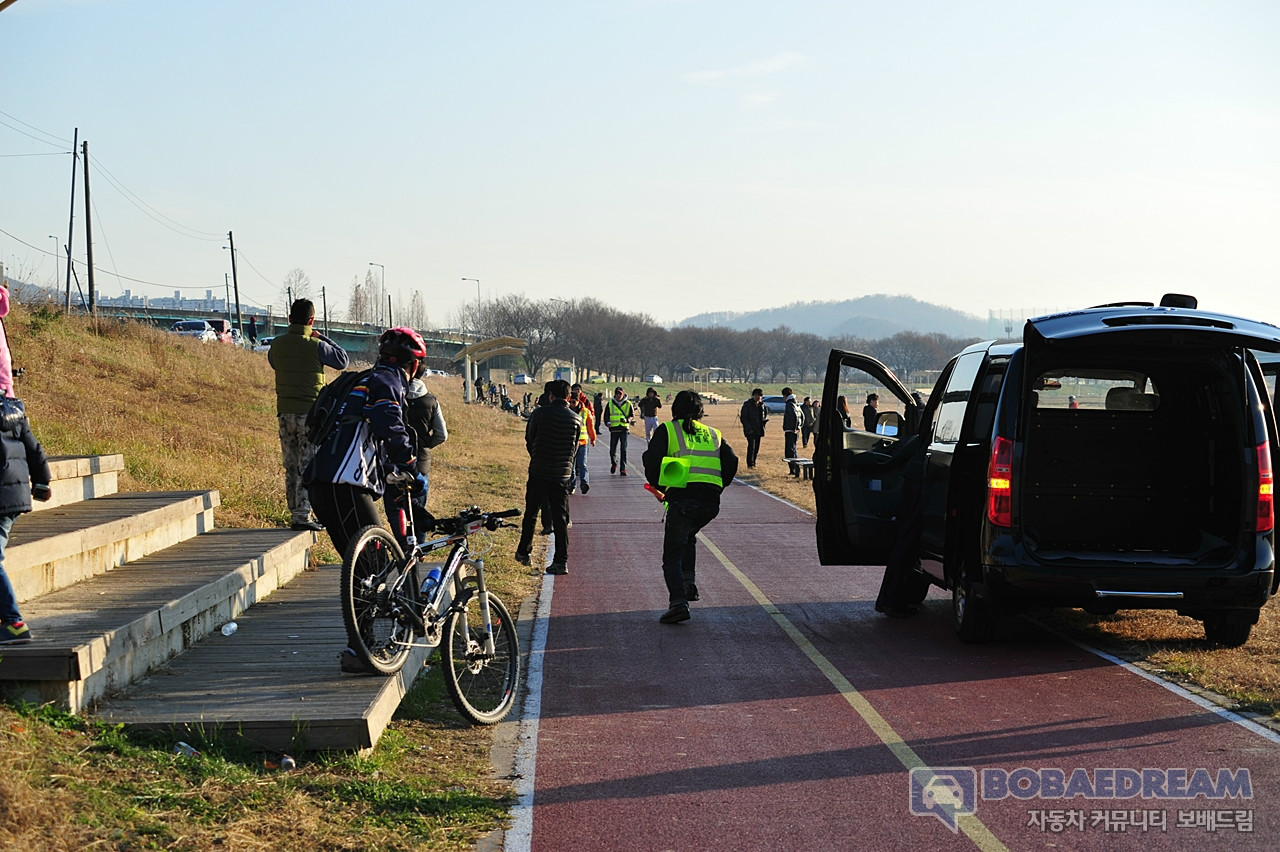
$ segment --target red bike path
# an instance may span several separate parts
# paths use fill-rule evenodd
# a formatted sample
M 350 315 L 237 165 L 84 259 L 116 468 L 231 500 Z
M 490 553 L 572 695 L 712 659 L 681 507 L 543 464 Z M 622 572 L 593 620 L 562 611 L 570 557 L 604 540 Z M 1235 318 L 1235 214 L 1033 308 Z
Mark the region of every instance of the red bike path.
M 571 496 L 570 574 L 549 580 L 550 610 L 541 625 L 546 647 L 532 649 L 541 683 L 534 683 L 536 742 L 507 850 L 793 849 L 1004 848 L 1274 849 L 1280 846 L 1280 737 L 1217 711 L 1018 619 L 1008 620 L 989 644 L 964 645 L 951 633 L 949 598 L 935 588 L 918 616 L 904 620 L 887 619 L 872 608 L 882 569 L 819 566 L 811 515 L 739 482 L 724 491 L 720 516 L 705 529 L 698 550 L 699 600 L 688 623 L 660 625 L 667 598 L 661 574 L 662 507 L 644 488 L 638 460 L 645 441 L 631 436 L 631 476 L 610 476 L 604 440 L 590 453 L 591 491 Z M 1103 781 L 1112 769 L 1156 771 L 1150 790 L 1176 788 L 1177 770 L 1227 771 L 1237 784 L 1244 776 L 1251 798 L 1109 798 Z M 911 766 L 961 769 L 975 774 L 971 816 L 911 807 Z M 1022 769 L 1047 784 L 1080 768 L 1103 789 L 1070 798 L 986 798 L 982 793 L 983 771 Z

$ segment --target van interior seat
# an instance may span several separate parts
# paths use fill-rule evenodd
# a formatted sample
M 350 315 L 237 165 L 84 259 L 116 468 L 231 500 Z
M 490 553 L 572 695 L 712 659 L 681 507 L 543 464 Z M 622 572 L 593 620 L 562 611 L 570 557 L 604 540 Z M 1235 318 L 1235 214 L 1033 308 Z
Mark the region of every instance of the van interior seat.
M 1150 393 L 1143 393 L 1135 388 L 1125 387 L 1115 387 L 1108 390 L 1105 402 L 1105 408 L 1109 411 L 1125 410 L 1130 411 L 1152 411 L 1157 408 L 1159 401 L 1159 394 Z

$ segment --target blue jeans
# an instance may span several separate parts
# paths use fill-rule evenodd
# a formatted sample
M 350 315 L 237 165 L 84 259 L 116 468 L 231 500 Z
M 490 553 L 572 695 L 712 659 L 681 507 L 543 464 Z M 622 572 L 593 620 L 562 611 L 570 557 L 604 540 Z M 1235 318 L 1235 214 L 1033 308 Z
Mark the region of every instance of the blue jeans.
M 619 464 L 621 470 L 625 471 L 627 463 L 627 449 L 629 433 L 626 430 L 610 431 L 610 454 L 611 464 Z M 620 444 L 620 458 L 618 458 L 617 452 Z
M 15 591 L 3 567 L 3 555 L 9 539 L 11 530 L 18 515 L 1 515 L 0 520 L 0 622 L 11 623 L 22 621 L 17 605 Z
M 589 444 L 583 443 L 578 446 L 579 447 L 575 456 L 574 473 L 570 481 L 570 489 L 580 486 L 585 486 L 589 485 L 589 474 L 587 466 L 587 457 Z
M 695 582 L 696 553 L 696 534 L 719 514 L 719 504 L 693 499 L 679 499 L 669 505 L 666 512 L 663 548 L 663 575 L 668 589 L 670 605 L 687 604 L 686 586 Z

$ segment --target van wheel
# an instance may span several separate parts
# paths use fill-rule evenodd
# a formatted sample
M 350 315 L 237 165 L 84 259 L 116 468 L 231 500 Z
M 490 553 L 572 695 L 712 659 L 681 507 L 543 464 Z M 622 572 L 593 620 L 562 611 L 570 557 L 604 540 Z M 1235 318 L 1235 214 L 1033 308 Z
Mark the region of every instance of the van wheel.
M 1211 644 L 1227 647 L 1240 647 L 1246 643 L 1252 630 L 1253 623 L 1234 623 L 1230 621 L 1228 613 L 1222 612 L 1206 616 L 1203 621 L 1206 640 Z
M 953 597 L 953 627 L 960 640 L 967 643 L 977 643 L 985 641 L 989 637 L 994 621 L 994 615 L 988 602 L 976 598 L 973 593 L 971 581 L 962 575 L 957 581 L 952 591 Z

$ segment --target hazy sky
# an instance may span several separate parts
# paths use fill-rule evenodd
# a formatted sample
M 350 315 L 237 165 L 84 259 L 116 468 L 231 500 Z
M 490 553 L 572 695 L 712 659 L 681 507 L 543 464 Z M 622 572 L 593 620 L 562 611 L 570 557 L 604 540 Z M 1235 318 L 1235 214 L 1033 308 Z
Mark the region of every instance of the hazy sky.
M 1280 2 L 1135 2 L 883 2 L 792 0 L 311 0 L 20 0 L 0 14 L 0 230 L 0 260 L 37 281 L 53 279 L 53 249 L 66 238 L 73 130 L 90 143 L 92 201 L 99 292 L 221 294 L 230 263 L 224 233 L 235 232 L 244 302 L 279 307 L 283 277 L 298 266 L 344 311 L 352 281 L 380 262 L 397 305 L 422 290 L 434 325 L 446 325 L 459 305 L 481 296 L 593 297 L 666 323 L 706 310 L 743 310 L 877 293 L 905 294 L 983 316 L 990 309 L 1067 308 L 1176 291 L 1197 294 L 1203 307 L 1280 322 Z M 84 257 L 82 189 L 77 188 L 76 255 Z

